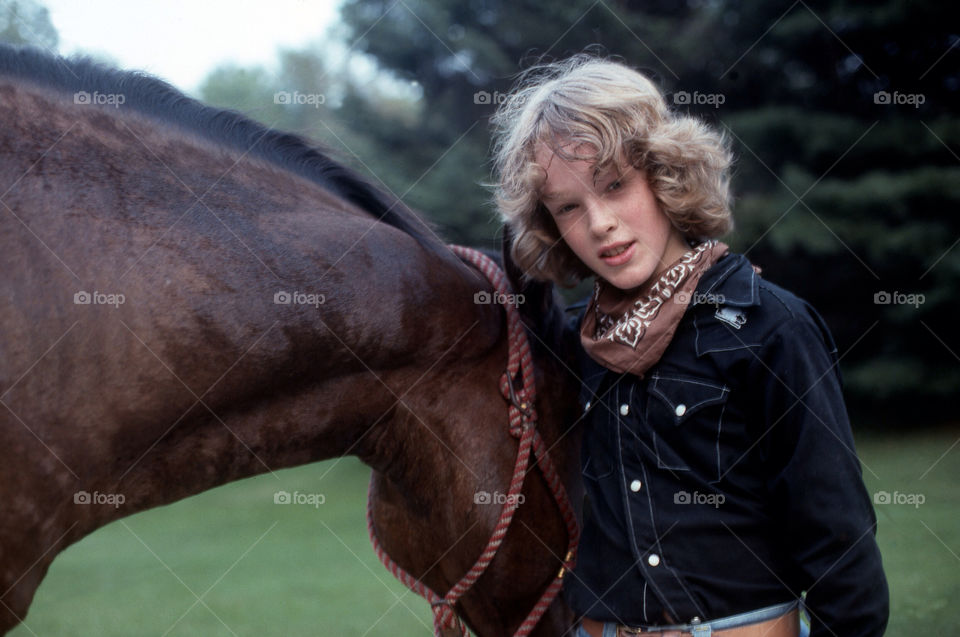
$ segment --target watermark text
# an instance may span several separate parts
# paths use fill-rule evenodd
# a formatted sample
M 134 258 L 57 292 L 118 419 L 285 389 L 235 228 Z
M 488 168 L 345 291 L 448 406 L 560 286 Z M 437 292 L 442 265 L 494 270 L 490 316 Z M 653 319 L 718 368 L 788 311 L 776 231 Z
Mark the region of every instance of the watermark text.
M 125 295 L 121 293 L 105 293 L 95 290 L 91 293 L 83 290 L 80 290 L 73 294 L 73 302 L 77 305 L 110 305 L 117 309 L 121 304 L 125 303 Z
M 723 494 L 703 493 L 696 491 L 692 493 L 682 490 L 674 493 L 674 503 L 680 505 L 708 505 L 717 508 L 725 503 L 725 497 Z
M 282 290 L 275 292 L 273 300 L 274 304 L 283 305 L 311 305 L 318 308 L 325 302 L 325 295 L 317 293 L 309 293 L 297 291 L 290 292 Z
M 510 305 L 517 307 L 525 302 L 525 298 L 523 294 L 505 294 L 496 290 L 492 292 L 480 291 L 474 294 L 474 304 L 488 304 Z
M 116 108 L 125 103 L 126 99 L 124 94 L 102 93 L 95 91 L 91 93 L 84 91 L 74 92 L 74 103 L 82 105 L 108 105 Z
M 879 91 L 873 94 L 874 104 L 885 105 L 908 105 L 918 109 L 926 100 L 925 95 L 919 93 L 915 94 L 901 93 L 897 91 L 890 92 L 884 91 Z
M 274 492 L 273 499 L 274 503 L 284 505 L 292 504 L 299 505 L 309 505 L 317 508 L 325 503 L 325 495 L 321 493 L 302 493 L 296 490 L 292 493 L 282 490 Z
M 874 294 L 874 303 L 878 305 L 911 305 L 918 307 L 925 302 L 925 295 L 918 293 L 905 293 L 897 291 L 890 292 L 886 291 L 879 291 Z
M 896 490 L 892 493 L 885 491 L 879 491 L 874 493 L 874 503 L 880 505 L 896 504 L 897 505 L 910 505 L 919 508 L 925 501 L 925 495 L 921 493 L 902 493 Z
M 303 93 L 299 91 L 279 91 L 274 94 L 274 103 L 282 105 L 308 105 L 318 109 L 325 103 L 326 99 L 324 93 Z
M 701 93 L 697 91 L 690 93 L 686 91 L 679 91 L 673 95 L 674 103 L 678 105 L 708 105 L 718 109 L 725 102 L 725 96 L 721 93 Z
M 482 505 L 493 504 L 498 505 L 513 504 L 522 505 L 525 500 L 525 496 L 521 494 L 512 495 L 508 494 L 504 494 L 496 491 L 492 493 L 484 491 L 479 491 L 474 494 L 474 503 Z
M 96 505 L 110 505 L 119 508 L 125 501 L 125 495 L 117 493 L 101 493 L 97 491 L 90 493 L 86 491 L 79 491 L 74 494 L 74 504 L 85 505 L 93 504 Z

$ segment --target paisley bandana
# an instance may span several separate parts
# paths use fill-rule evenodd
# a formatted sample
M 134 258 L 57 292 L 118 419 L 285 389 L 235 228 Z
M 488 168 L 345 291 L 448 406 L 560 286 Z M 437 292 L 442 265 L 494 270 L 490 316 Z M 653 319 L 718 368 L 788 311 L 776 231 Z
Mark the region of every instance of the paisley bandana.
M 587 307 L 581 328 L 581 341 L 588 354 L 600 364 L 619 373 L 631 373 L 641 376 L 658 361 L 669 344 L 702 276 L 717 260 L 728 252 L 728 245 L 711 239 L 693 247 L 667 268 L 657 277 L 628 296 L 622 291 L 599 278 L 595 282 L 593 297 Z

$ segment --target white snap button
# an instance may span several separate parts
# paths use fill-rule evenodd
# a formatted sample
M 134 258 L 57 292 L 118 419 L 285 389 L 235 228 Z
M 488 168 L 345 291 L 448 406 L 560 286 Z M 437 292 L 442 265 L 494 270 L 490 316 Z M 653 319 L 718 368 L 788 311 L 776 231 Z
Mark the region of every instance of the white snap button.
M 591 401 L 587 401 L 584 407 L 584 411 L 586 411 L 590 409 L 591 405 Z
M 660 564 L 660 557 L 656 554 L 649 555 L 647 560 L 649 565 L 655 567 Z
M 623 416 L 627 416 L 629 412 L 629 405 L 627 404 L 622 404 L 620 407 L 620 414 Z
M 687 409 L 685 405 L 683 404 L 678 404 L 675 409 L 675 413 L 677 417 L 683 416 Z
M 640 480 L 636 479 L 631 482 L 630 487 L 631 491 L 635 492 L 639 492 L 642 486 L 642 484 Z

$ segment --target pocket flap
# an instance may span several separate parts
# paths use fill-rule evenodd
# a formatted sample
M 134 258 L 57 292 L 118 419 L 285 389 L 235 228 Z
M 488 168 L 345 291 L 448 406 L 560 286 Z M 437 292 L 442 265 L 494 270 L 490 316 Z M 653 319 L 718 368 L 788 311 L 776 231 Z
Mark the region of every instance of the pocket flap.
M 649 392 L 652 398 L 662 401 L 672 415 L 674 425 L 679 425 L 698 411 L 708 406 L 724 403 L 729 395 L 729 390 L 726 386 L 718 385 L 706 380 L 690 378 L 670 377 L 656 374 L 651 377 Z

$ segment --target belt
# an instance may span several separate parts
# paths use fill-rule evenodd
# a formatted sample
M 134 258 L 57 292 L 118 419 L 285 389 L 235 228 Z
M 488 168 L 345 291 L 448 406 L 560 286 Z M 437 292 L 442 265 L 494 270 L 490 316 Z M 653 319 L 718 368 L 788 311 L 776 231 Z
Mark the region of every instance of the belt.
M 687 635 L 698 637 L 797 637 L 799 633 L 799 613 L 794 602 L 707 622 L 665 626 L 649 626 L 645 628 L 637 628 L 620 625 L 616 627 L 616 637 L 680 637 Z M 581 624 L 584 631 L 591 637 L 604 637 L 604 623 L 590 618 L 583 618 Z M 785 612 L 771 618 L 751 622 L 749 617 L 755 613 L 762 613 L 767 617 L 771 616 L 763 611 L 774 611 L 782 607 Z

